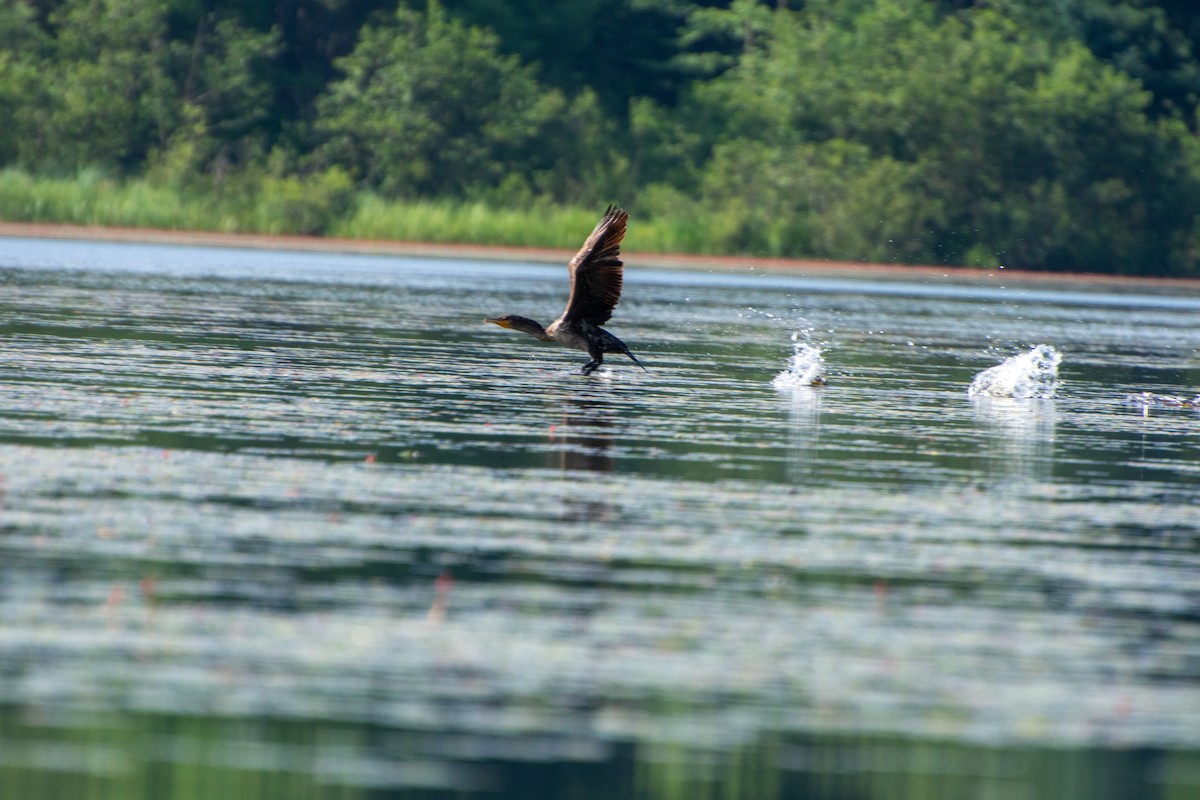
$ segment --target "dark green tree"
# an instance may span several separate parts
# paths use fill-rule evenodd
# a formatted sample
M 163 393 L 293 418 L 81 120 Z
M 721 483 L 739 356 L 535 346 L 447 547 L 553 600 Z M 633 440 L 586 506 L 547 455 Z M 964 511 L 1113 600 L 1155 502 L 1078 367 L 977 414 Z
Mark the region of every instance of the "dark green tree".
M 540 81 L 570 96 L 591 90 L 607 116 L 625 119 L 631 98 L 644 97 L 672 106 L 690 77 L 676 62 L 679 28 L 693 7 L 722 4 L 711 0 L 702 3 L 679 0 L 528 0 L 518 3 L 489 0 L 443 0 L 447 10 L 472 25 L 492 30 L 497 36 L 499 49 L 535 67 Z
M 37 137 L 38 109 L 45 106 L 46 92 L 41 67 L 45 64 L 50 45 L 49 39 L 37 21 L 33 8 L 22 3 L 7 2 L 0 5 L 0 119 L 6 120 L 0 127 L 0 165 L 18 162 L 33 144 L 27 140 Z
M 131 0 L 66 0 L 47 11 L 44 23 L 39 23 L 32 7 L 6 2 L 0 11 L 0 36 L 12 42 L 0 52 L 0 70 L 3 74 L 0 103 L 10 107 L 9 124 L 0 141 L 0 158 L 39 170 L 70 171 L 92 167 L 128 173 L 138 171 L 153 154 L 187 149 L 186 169 L 206 170 L 219 158 L 230 159 L 237 150 L 246 161 L 245 142 L 261 140 L 271 92 L 265 76 L 278 47 L 276 35 L 248 30 L 233 19 L 206 15 L 195 20 L 186 38 L 172 38 L 169 17 L 176 12 L 168 3 Z
M 343 166 L 367 185 L 389 196 L 463 196 L 502 186 L 521 195 L 536 189 L 552 193 L 564 187 L 554 185 L 553 173 L 562 171 L 572 155 L 602 133 L 606 122 L 587 93 L 572 103 L 560 92 L 540 85 L 532 67 L 499 52 L 496 35 L 453 18 L 433 2 L 424 13 L 402 7 L 388 23 L 365 27 L 355 51 L 337 62 L 344 74 L 318 102 L 318 135 L 324 140 L 318 153 L 322 163 Z M 579 163 L 575 175 L 585 176 L 590 166 Z
M 746 230 L 794 227 L 791 251 L 835 257 L 917 259 L 948 263 L 1002 263 L 1033 268 L 1123 271 L 1191 269 L 1185 253 L 1192 219 L 1200 212 L 1195 174 L 1185 167 L 1191 142 L 1179 121 L 1150 117 L 1151 96 L 1137 81 L 1098 60 L 1080 43 L 1046 38 L 991 10 L 945 16 L 923 0 L 873 0 L 853 9 L 831 0 L 812 0 L 802 12 L 774 12 L 770 31 L 749 46 L 734 68 L 697 88 L 693 101 L 719 125 L 697 189 L 704 203 L 741 211 Z M 759 245 L 774 252 L 790 240 L 779 231 Z M 835 225 L 861 225 L 867 234 L 831 233 Z
M 159 145 L 155 166 L 164 168 L 174 177 L 186 177 L 187 173 L 210 173 L 219 180 L 227 170 L 262 163 L 271 143 L 276 120 L 271 117 L 273 93 L 269 78 L 272 63 L 279 53 L 279 37 L 275 28 L 264 32 L 245 27 L 233 18 L 208 14 L 195 19 L 188 38 L 172 40 L 163 54 L 164 65 L 176 95 L 172 130 Z
M 177 123 L 177 90 L 170 82 L 163 57 L 167 49 L 163 5 L 122 0 L 77 0 L 61 4 L 49 16 L 50 35 L 43 59 L 37 65 L 42 80 L 38 90 L 41 102 L 28 108 L 30 129 L 25 135 L 20 159 L 27 163 L 72 170 L 89 166 L 128 168 L 136 166 L 152 147 L 164 143 Z
M 1005 16 L 1024 28 L 1061 41 L 1074 41 L 1084 44 L 1096 57 L 1142 83 L 1154 97 L 1148 111 L 1155 116 L 1174 115 L 1189 120 L 1194 116 L 1200 96 L 1200 7 L 1192 0 L 1059 0 L 1051 3 L 1026 0 L 939 0 L 940 7 L 951 13 L 970 13 L 983 7 Z

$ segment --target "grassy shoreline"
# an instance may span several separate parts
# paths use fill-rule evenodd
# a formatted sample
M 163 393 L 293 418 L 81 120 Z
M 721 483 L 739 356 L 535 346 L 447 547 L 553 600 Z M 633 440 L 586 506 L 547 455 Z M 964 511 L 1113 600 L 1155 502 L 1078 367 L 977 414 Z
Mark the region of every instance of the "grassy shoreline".
M 593 226 L 608 199 L 600 200 L 594 208 L 568 207 L 539 203 L 502 207 L 478 201 L 423 200 L 391 201 L 355 189 L 341 173 L 317 175 L 309 182 L 293 177 L 230 181 L 228 185 L 210 190 L 179 188 L 145 179 L 118 180 L 89 170 L 72 177 L 38 177 L 15 169 L 0 170 L 0 221 L 272 235 L 319 235 L 333 238 L 556 248 L 579 239 Z M 683 219 L 642 219 L 639 226 L 639 248 L 648 253 L 735 254 L 714 245 L 709 221 L 702 214 Z
M 90 172 L 71 178 L 42 178 L 12 169 L 0 171 L 0 237 L 58 238 L 440 257 L 478 258 L 562 263 L 569 257 L 595 223 L 602 208 L 494 207 L 483 203 L 438 201 L 390 202 L 365 193 L 342 198 L 327 186 L 304 187 L 294 179 L 268 180 L 254 191 L 207 194 L 176 190 L 144 180 L 119 181 Z M 908 276 L 931 280 L 1074 282 L 1200 287 L 1200 278 L 1158 277 L 844 261 L 714 251 L 704 246 L 704 230 L 710 221 L 699 215 L 684 222 L 637 218 L 626 244 L 626 262 L 640 266 L 727 271 L 758 271 L 816 275 Z M 318 214 L 325 214 L 327 225 L 312 229 Z M 270 191 L 275 196 L 265 202 L 262 196 Z

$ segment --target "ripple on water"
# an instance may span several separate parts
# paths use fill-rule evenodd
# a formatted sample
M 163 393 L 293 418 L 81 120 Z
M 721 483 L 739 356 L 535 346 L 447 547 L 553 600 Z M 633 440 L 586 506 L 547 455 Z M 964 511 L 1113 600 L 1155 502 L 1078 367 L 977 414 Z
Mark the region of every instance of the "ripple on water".
M 578 376 L 579 354 L 485 329 L 478 300 L 435 282 L 378 286 L 165 276 L 150 278 L 22 272 L 0 300 L 10 345 L 0 355 L 0 614 L 0 700 L 49 709 L 282 718 L 479 738 L 544 737 L 600 758 L 625 741 L 735 749 L 772 732 L 859 732 L 1010 746 L 1200 747 L 1200 636 L 1195 579 L 1200 563 L 1197 445 L 1190 413 L 1141 414 L 1120 399 L 1145 387 L 1190 397 L 1181 379 L 1200 344 L 1200 311 L 1173 310 L 1170 335 L 1115 308 L 975 302 L 970 299 L 832 292 L 804 300 L 804 316 L 835 341 L 837 383 L 822 390 L 772 391 L 784 336 L 774 319 L 739 309 L 796 307 L 795 289 L 642 284 L 649 301 L 622 303 L 618 329 L 651 371 L 614 361 L 600 380 Z M 1072 352 L 1070 381 L 1054 400 L 983 396 L 962 396 L 981 342 L 1038 336 Z M 516 309 L 558 301 L 561 274 L 536 280 L 498 270 L 487 304 Z M 800 339 L 785 375 L 809 377 L 825 356 Z M 1042 378 L 1059 351 L 1047 347 L 1019 355 Z M 1121 373 L 1140 346 L 1154 357 Z

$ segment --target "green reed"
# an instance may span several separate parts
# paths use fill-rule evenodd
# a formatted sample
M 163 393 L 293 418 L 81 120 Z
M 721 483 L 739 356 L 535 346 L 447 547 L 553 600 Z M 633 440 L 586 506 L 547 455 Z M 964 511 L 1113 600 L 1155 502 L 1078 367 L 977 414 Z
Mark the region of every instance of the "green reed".
M 469 200 L 388 200 L 371 193 L 355 191 L 347 176 L 335 170 L 306 177 L 238 177 L 221 184 L 176 186 L 143 178 L 121 180 L 97 171 L 83 171 L 71 176 L 37 176 L 15 169 L 0 170 L 0 220 L 8 221 L 227 232 L 325 235 L 357 239 L 574 249 L 593 226 L 608 202 L 624 202 L 634 213 L 626 248 L 638 252 L 729 253 L 728 238 L 722 234 L 720 222 L 700 213 L 677 213 L 673 209 L 651 216 L 624 198 L 601 198 L 589 206 L 565 206 L 536 201 L 515 205 Z

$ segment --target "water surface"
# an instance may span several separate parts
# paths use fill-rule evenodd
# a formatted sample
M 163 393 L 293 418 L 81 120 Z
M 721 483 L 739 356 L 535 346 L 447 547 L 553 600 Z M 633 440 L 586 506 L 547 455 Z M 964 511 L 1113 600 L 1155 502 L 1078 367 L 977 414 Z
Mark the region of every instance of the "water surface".
M 577 374 L 585 356 L 482 323 L 482 317 L 512 312 L 550 321 L 565 303 L 565 268 L 538 265 L 0 239 L 0 767 L 0 796 L 467 797 L 1196 797 L 1200 781 L 1200 410 L 1131 406 L 1126 395 L 1143 391 L 1192 397 L 1200 390 L 1200 292 L 1178 290 L 837 279 L 627 269 L 625 296 L 610 327 L 647 363 L 648 373 L 612 358 L 590 378 Z M 1062 353 L 1057 397 L 1033 400 L 966 396 L 974 374 L 1040 342 Z M 823 352 L 829 386 L 773 389 L 797 333 Z

